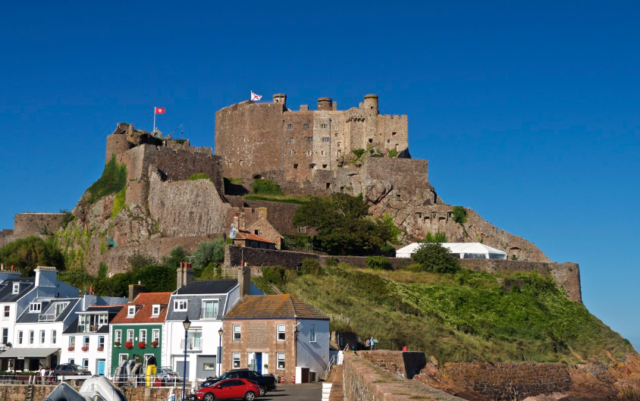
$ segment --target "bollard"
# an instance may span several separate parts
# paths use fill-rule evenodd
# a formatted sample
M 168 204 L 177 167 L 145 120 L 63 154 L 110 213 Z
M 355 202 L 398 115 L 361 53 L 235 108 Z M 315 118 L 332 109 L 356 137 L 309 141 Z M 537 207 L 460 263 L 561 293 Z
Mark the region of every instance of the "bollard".
M 295 375 L 293 375 L 292 378 L 292 384 L 295 384 Z

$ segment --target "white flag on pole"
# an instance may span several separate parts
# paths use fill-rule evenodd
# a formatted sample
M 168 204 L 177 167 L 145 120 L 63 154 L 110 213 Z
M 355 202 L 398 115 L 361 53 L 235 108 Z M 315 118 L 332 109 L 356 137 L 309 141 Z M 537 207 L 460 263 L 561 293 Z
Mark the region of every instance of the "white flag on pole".
M 251 91 L 251 100 L 254 101 L 260 101 L 260 100 L 262 96 L 254 93 L 254 92 Z

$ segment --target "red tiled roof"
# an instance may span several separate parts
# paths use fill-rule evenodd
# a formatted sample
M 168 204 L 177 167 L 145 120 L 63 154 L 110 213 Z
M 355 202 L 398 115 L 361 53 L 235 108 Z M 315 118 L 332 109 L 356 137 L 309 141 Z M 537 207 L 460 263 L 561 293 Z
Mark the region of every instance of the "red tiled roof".
M 171 294 L 171 292 L 156 292 L 154 293 L 140 293 L 133 302 L 129 302 L 125 306 L 114 318 L 111 322 L 111 324 L 141 323 L 163 323 L 165 319 Z M 133 318 L 128 318 L 128 306 L 135 305 L 141 306 Z M 158 317 L 152 317 L 152 305 L 159 304 L 163 306 Z
M 239 232 L 237 233 L 235 238 L 238 239 L 252 240 L 262 242 L 274 244 L 276 243 L 265 238 L 245 230 L 239 230 Z
M 312 319 L 321 320 L 330 320 L 326 315 L 289 294 L 280 294 L 278 295 L 249 296 L 237 303 L 225 316 L 222 320 L 245 319 L 263 319 L 286 318 Z

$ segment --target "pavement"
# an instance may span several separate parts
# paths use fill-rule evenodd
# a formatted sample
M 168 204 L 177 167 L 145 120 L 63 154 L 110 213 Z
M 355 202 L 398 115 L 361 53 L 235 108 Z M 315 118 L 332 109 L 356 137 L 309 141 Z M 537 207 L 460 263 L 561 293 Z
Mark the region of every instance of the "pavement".
M 270 391 L 263 397 L 258 397 L 257 401 L 266 401 L 270 400 L 275 401 L 320 401 L 322 398 L 322 383 L 309 383 L 305 384 L 298 384 L 294 385 L 290 384 L 279 384 L 276 391 Z

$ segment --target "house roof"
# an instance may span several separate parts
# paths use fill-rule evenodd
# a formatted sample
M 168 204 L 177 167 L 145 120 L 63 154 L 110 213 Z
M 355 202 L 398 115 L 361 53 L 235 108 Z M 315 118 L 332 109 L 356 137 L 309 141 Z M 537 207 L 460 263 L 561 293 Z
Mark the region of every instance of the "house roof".
M 238 230 L 238 232 L 235 237 L 235 239 L 246 240 L 251 240 L 255 241 L 269 243 L 274 244 L 276 243 L 258 235 L 252 233 L 246 230 Z
M 14 278 L 8 279 L 0 283 L 0 302 L 13 302 L 19 299 L 23 296 L 34 287 L 35 278 L 31 277 L 32 278 Z M 20 289 L 18 294 L 13 294 L 13 283 L 17 282 L 21 283 L 20 284 Z
M 76 304 L 82 299 L 78 298 L 49 298 L 45 299 L 37 298 L 30 303 L 35 303 L 39 302 L 42 304 L 40 313 L 31 313 L 28 306 L 17 320 L 17 323 L 51 322 L 57 322 L 64 321 L 70 313 L 76 306 Z M 55 313 L 56 304 L 64 303 L 68 301 L 68 305 L 57 315 Z M 44 320 L 40 320 L 39 316 L 43 316 Z M 46 318 L 45 316 L 49 316 L 51 318 Z
M 185 286 L 180 287 L 175 293 L 180 295 L 209 294 L 225 294 L 238 285 L 238 281 L 234 279 L 227 279 L 223 280 L 214 280 L 194 281 Z
M 324 320 L 330 320 L 326 315 L 289 294 L 249 296 L 238 302 L 226 315 L 222 320 L 245 319 L 286 319 L 290 318 Z
M 133 302 L 127 303 L 111 322 L 111 324 L 144 323 L 163 323 L 167 312 L 167 306 L 170 300 L 171 292 L 156 292 L 152 293 L 140 293 Z M 152 305 L 156 304 L 164 305 L 158 317 L 152 317 Z M 128 306 L 132 305 L 136 305 L 140 307 L 133 318 L 128 318 Z
M 108 312 L 108 322 L 110 323 L 115 318 L 115 314 L 122 309 L 123 309 L 124 305 L 91 305 L 85 312 Z M 78 333 L 79 317 L 77 317 L 69 326 L 69 327 L 62 332 L 65 334 Z M 109 333 L 109 324 L 107 324 L 98 328 L 98 330 L 94 333 Z

